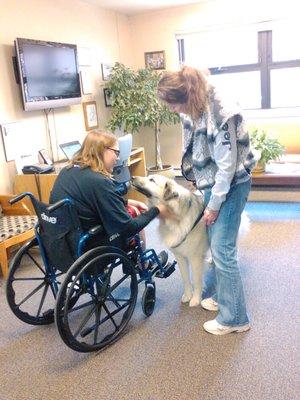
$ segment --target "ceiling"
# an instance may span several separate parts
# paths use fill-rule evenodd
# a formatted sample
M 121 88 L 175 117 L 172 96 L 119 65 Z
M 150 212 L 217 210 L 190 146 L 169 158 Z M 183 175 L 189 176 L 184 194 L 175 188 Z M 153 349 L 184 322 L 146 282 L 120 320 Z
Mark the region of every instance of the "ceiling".
M 96 4 L 103 8 L 109 9 L 128 15 L 133 15 L 166 8 L 171 7 L 179 6 L 196 3 L 200 3 L 206 1 L 212 1 L 210 0 L 150 0 L 84 0 L 84 1 L 92 4 Z

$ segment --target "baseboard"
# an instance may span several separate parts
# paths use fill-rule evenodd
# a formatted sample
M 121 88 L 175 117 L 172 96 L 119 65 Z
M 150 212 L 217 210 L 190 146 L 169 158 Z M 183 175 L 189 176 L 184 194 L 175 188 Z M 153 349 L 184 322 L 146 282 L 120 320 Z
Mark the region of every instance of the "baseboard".
M 300 192 L 299 188 L 267 188 L 269 189 L 261 188 L 253 188 L 250 193 L 249 197 L 249 201 L 256 201 L 289 202 L 300 202 Z

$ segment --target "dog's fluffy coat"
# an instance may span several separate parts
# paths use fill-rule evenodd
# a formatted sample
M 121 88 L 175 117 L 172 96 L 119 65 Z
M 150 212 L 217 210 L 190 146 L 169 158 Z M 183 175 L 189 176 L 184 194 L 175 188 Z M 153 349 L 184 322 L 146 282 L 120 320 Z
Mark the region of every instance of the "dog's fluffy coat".
M 165 203 L 174 214 L 174 218 L 164 219 L 160 219 L 159 226 L 159 232 L 164 242 L 174 255 L 178 263 L 184 284 L 184 293 L 182 297 L 182 302 L 189 302 L 189 306 L 196 306 L 200 304 L 201 298 L 203 265 L 208 247 L 205 223 L 202 218 L 194 227 L 195 222 L 204 209 L 203 198 L 192 193 L 187 189 L 178 184 L 173 180 L 160 175 L 151 175 L 147 177 L 134 177 L 132 181 L 134 187 L 140 192 L 148 197 L 150 205 L 154 206 L 159 203 Z M 190 265 L 192 274 L 190 274 Z

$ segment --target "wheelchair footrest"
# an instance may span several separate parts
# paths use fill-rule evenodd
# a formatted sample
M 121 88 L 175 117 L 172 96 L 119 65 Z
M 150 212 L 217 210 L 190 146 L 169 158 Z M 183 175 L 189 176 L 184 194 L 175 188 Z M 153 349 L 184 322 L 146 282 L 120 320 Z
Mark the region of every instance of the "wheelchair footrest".
M 156 272 L 155 277 L 162 278 L 166 278 L 170 276 L 175 270 L 175 265 L 176 265 L 173 261 L 173 263 L 168 262 L 160 271 L 160 269 Z

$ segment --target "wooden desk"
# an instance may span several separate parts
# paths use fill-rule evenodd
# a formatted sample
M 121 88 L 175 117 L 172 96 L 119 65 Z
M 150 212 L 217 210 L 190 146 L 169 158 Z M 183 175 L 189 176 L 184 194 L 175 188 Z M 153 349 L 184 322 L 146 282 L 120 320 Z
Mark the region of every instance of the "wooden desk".
M 14 185 L 14 193 L 18 194 L 24 192 L 28 191 L 33 193 L 36 197 L 42 199 L 40 200 L 48 204 L 51 191 L 58 174 L 58 173 L 61 168 L 61 164 L 56 173 L 48 174 L 35 175 L 31 174 L 21 175 L 16 175 Z M 146 166 L 145 161 L 144 148 L 141 147 L 137 148 L 133 148 L 130 157 L 128 161 L 128 165 L 132 176 L 146 176 Z M 145 201 L 145 197 L 139 193 L 131 189 L 126 197 L 142 201 Z M 39 193 L 38 186 L 40 189 L 40 197 Z
M 266 172 L 259 174 L 252 174 L 252 186 L 281 187 L 300 187 L 300 163 L 286 163 L 279 164 L 281 163 L 269 163 L 266 167 Z

